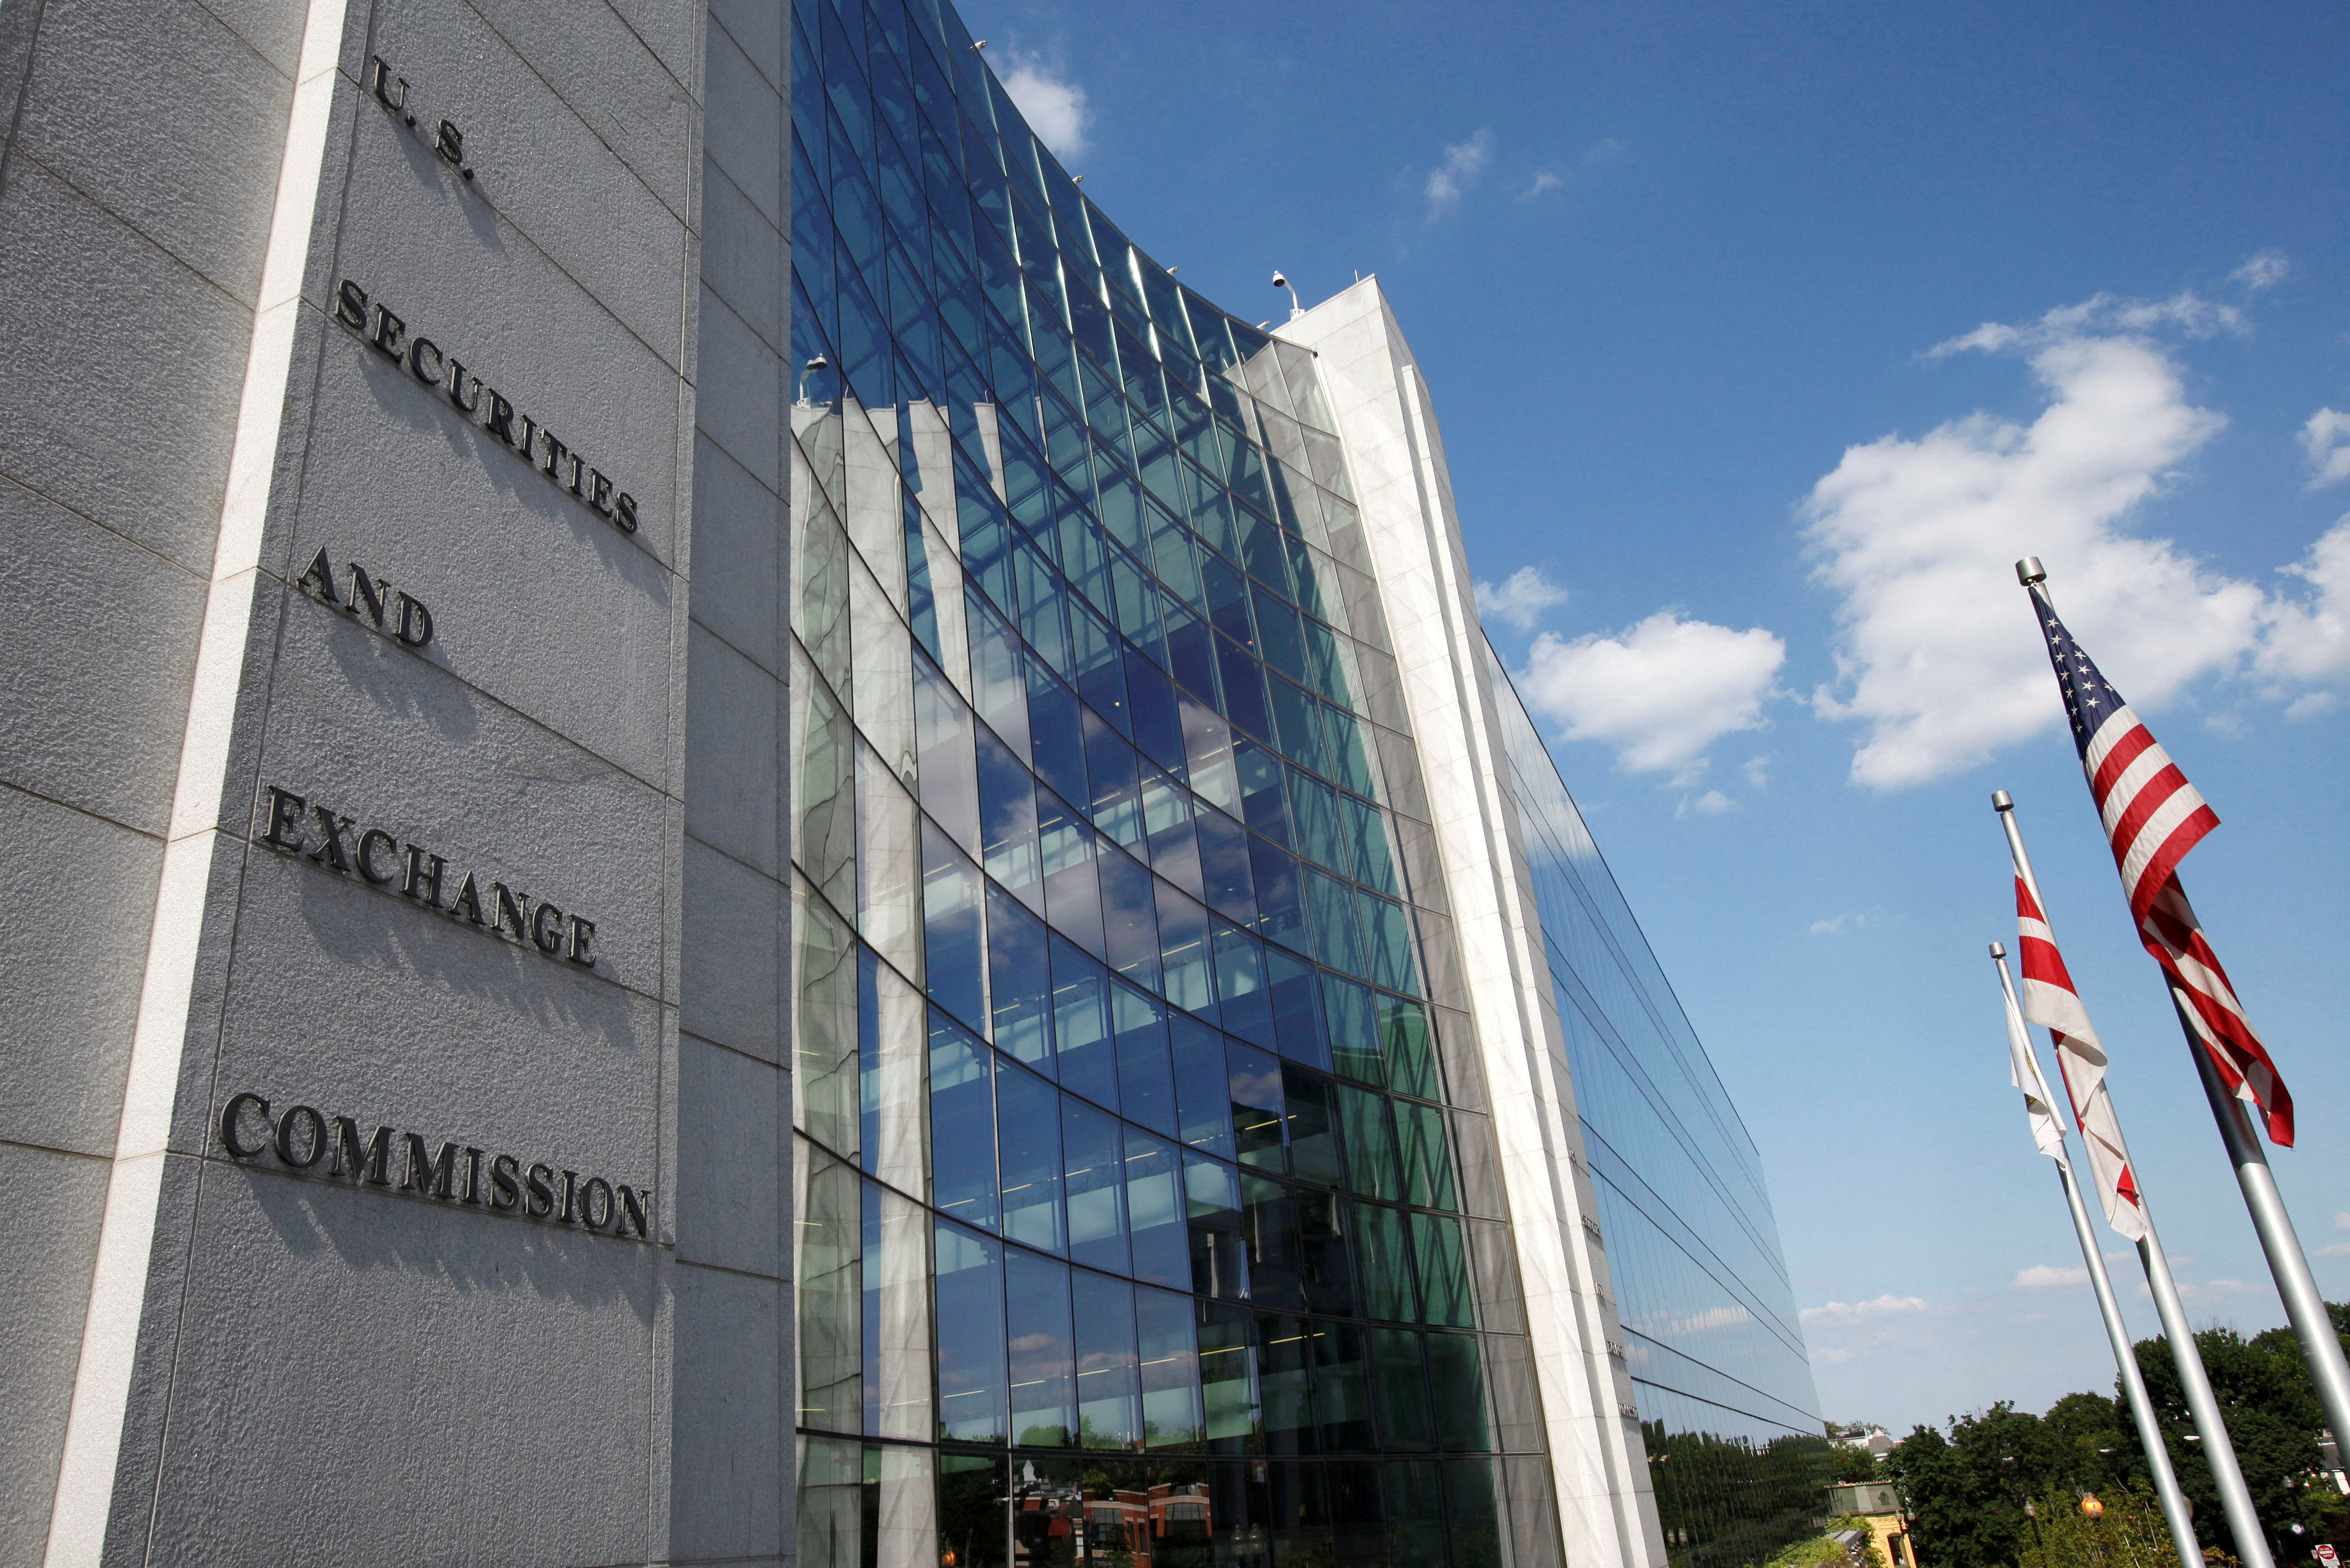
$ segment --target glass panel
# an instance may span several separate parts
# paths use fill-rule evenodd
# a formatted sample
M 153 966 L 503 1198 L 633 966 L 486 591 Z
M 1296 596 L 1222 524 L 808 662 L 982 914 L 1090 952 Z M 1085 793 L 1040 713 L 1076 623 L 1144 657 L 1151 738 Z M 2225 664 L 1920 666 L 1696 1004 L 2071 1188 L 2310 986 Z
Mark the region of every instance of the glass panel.
M 1186 1206 L 1190 1231 L 1191 1289 L 1204 1294 L 1244 1298 L 1249 1294 L 1248 1246 L 1243 1233 L 1238 1174 L 1232 1168 L 1195 1154 L 1184 1156 Z
M 1299 1318 L 1259 1314 L 1257 1323 L 1260 1387 L 1263 1406 L 1264 1451 L 1270 1454 L 1314 1454 L 1320 1449 L 1311 1392 L 1312 1348 L 1306 1323 Z
M 1435 1107 L 1398 1100 L 1394 1106 L 1409 1202 L 1417 1206 L 1447 1209 L 1456 1208 L 1443 1112 Z
M 964 1022 L 976 1025 L 985 1022 L 981 877 L 978 870 L 938 827 L 926 820 L 922 823 L 924 969 L 930 998 Z
M 983 864 L 987 873 L 1017 895 L 1031 909 L 1043 912 L 1044 899 L 1034 778 L 1005 744 L 983 729 L 977 736 L 976 752 Z
M 949 1553 L 954 1557 L 953 1568 L 1008 1568 L 1004 1498 L 1009 1495 L 1009 1466 L 1003 1458 L 961 1453 L 941 1453 L 939 1457 L 939 1563 L 943 1565 Z M 878 1563 L 868 1563 L 864 1568 L 878 1568 Z
M 929 1236 L 931 1220 L 912 1199 L 869 1181 L 863 1184 L 861 1225 L 863 1230 L 862 1322 L 864 1356 L 864 1431 L 881 1437 L 926 1439 L 933 1435 Z
M 1293 1065 L 1283 1065 L 1281 1071 L 1293 1173 L 1302 1179 L 1333 1187 L 1343 1184 L 1344 1168 L 1331 1098 L 1337 1087 L 1323 1077 Z
M 1405 1238 L 1405 1216 L 1399 1211 L 1383 1205 L 1358 1203 L 1352 1206 L 1358 1264 L 1357 1274 L 1362 1284 L 1367 1315 L 1374 1318 L 1409 1322 L 1419 1318 Z
M 862 1252 L 861 1182 L 855 1168 L 799 1140 L 799 1211 L 795 1279 L 798 1282 L 799 1425 L 854 1434 L 862 1429 L 864 1409 L 861 1281 Z
M 915 723 L 920 796 L 924 809 L 957 844 L 972 849 L 978 846 L 978 802 L 971 715 L 959 694 L 928 659 L 915 658 L 913 661 L 915 680 Z
M 1061 1200 L 1060 1097 L 1047 1082 L 998 1055 L 995 1059 L 1003 1232 L 1010 1239 L 1047 1251 L 1058 1252 L 1065 1247 Z
M 1143 1440 L 1140 1373 L 1135 1329 L 1134 1288 L 1128 1283 L 1080 1270 L 1073 1272 L 1080 1446 L 1088 1449 L 1140 1449 Z
M 1014 1248 L 1007 1251 L 1008 1333 L 1012 1433 L 1016 1443 L 1026 1447 L 1066 1448 L 1071 1446 L 1076 1429 L 1076 1366 L 1067 1265 Z
M 1194 1301 L 1190 1297 L 1139 1285 L 1135 1291 L 1135 1313 L 1140 1363 L 1145 1438 L 1150 1449 L 1195 1450 L 1203 1435 L 1199 1392 L 1198 1346 L 1193 1321 Z
M 1373 1379 L 1383 1449 L 1388 1451 L 1424 1451 L 1434 1447 L 1434 1429 L 1430 1419 L 1419 1334 L 1406 1330 L 1379 1328 L 1367 1331 L 1372 1351 Z
M 1209 1452 L 1235 1454 L 1262 1452 L 1262 1412 L 1256 1372 L 1253 1314 L 1243 1308 L 1212 1302 L 1199 1303 L 1199 1361 Z
M 1128 1273 L 1129 1262 L 1126 1236 L 1123 1158 L 1117 1121 L 1071 1097 L 1062 1101 L 1062 1144 L 1066 1175 L 1070 1257 L 1080 1263 L 1120 1273 Z
M 995 1159 L 995 1131 L 989 1052 L 982 1043 L 941 1011 L 931 1014 L 929 1070 L 931 1175 L 929 1195 L 932 1206 L 960 1220 L 993 1229 L 997 1222 L 999 1189 Z
M 1062 1085 L 1107 1107 L 1118 1104 L 1115 1056 L 1109 1008 L 1110 979 L 1100 964 L 1085 955 L 1066 940 L 1055 935 L 1050 942 L 1055 1053 Z
M 859 1137 L 858 1088 L 858 1023 L 857 947 L 847 926 L 821 899 L 802 894 L 798 909 L 798 1003 L 795 1015 L 795 1044 L 799 1090 L 794 1100 L 802 1130 L 827 1148 L 852 1160 L 857 1158 Z
M 1440 1467 L 1435 1461 L 1398 1461 L 1383 1467 L 1394 1559 L 1399 1565 L 1410 1564 L 1414 1568 L 1450 1568 Z
M 1387 1568 L 1390 1562 L 1385 1520 L 1385 1501 L 1381 1485 L 1381 1467 L 1374 1463 L 1341 1462 L 1325 1466 L 1335 1542 L 1334 1561 L 1349 1568 Z M 1326 1432 L 1329 1429 L 1326 1414 Z
M 1307 1189 L 1296 1190 L 1298 1272 L 1304 1290 L 1305 1305 L 1315 1312 L 1359 1315 L 1361 1309 L 1355 1293 L 1353 1269 L 1343 1225 L 1351 1206 L 1336 1195 Z
M 1341 1084 L 1336 1088 L 1346 1146 L 1348 1187 L 1357 1192 L 1391 1201 L 1403 1198 L 1403 1184 L 1388 1120 L 1388 1106 L 1385 1096 Z
M 1244 1165 L 1276 1172 L 1287 1169 L 1284 1135 L 1285 1116 L 1281 1064 L 1272 1055 L 1230 1041 L 1226 1046 L 1231 1115 L 1238 1159 Z
M 1439 1447 L 1452 1452 L 1484 1452 L 1492 1447 L 1486 1415 L 1483 1379 L 1476 1338 L 1471 1335 L 1430 1334 L 1425 1341 L 1432 1387 L 1438 1391 L 1435 1406 Z
M 1000 1444 L 1005 1440 L 1005 1342 L 1001 1244 L 991 1238 L 944 1220 L 936 1222 L 934 1242 L 940 1436 L 949 1438 Z
M 1382 995 L 1378 1000 L 1378 1036 L 1389 1082 L 1399 1092 L 1431 1100 L 1443 1096 L 1430 1044 L 1426 1011 L 1419 1003 L 1400 998 Z
M 1244 1172 L 1240 1177 L 1243 1232 L 1247 1241 L 1249 1262 L 1247 1293 L 1252 1300 L 1274 1308 L 1300 1309 L 1305 1304 L 1299 1272 L 1298 1219 L 1294 1189 L 1284 1182 Z
M 1458 1221 L 1446 1217 L 1416 1213 L 1411 1216 L 1414 1252 L 1419 1267 L 1425 1321 L 1432 1324 L 1464 1328 L 1474 1326 L 1466 1261 L 1463 1252 Z
M 986 890 L 990 984 L 994 1044 L 998 1049 L 1048 1074 L 1054 1073 L 1052 1039 L 1047 930 L 1044 923 L 997 888 Z
M 1172 1040 L 1172 1062 L 1180 1116 L 1180 1137 L 1187 1146 L 1234 1158 L 1228 1072 L 1221 1035 L 1193 1020 L 1177 1013 L 1168 1020 Z
M 1126 1203 L 1135 1277 L 1180 1289 L 1189 1288 L 1191 1279 L 1187 1206 L 1178 1150 L 1174 1145 L 1129 1129 L 1124 1133 Z
M 1451 1459 L 1444 1466 L 1449 1520 L 1454 1562 L 1465 1568 L 1483 1568 L 1503 1563 L 1498 1505 L 1492 1460 Z
M 1128 984 L 1113 987 L 1114 1015 L 1118 1080 L 1118 1109 L 1128 1119 L 1171 1136 L 1179 1131 L 1174 1080 L 1163 1006 L 1157 999 Z

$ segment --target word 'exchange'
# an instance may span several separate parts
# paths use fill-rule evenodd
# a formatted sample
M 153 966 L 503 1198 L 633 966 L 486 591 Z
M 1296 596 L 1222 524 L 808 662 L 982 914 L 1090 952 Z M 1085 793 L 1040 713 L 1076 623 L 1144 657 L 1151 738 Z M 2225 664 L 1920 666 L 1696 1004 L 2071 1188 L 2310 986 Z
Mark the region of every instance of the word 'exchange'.
M 647 1238 L 652 1191 L 592 1176 L 583 1182 L 576 1172 L 444 1140 L 435 1150 L 424 1135 L 380 1125 L 363 1138 L 356 1117 L 326 1116 L 312 1106 L 298 1104 L 273 1116 L 271 1101 L 257 1093 L 242 1092 L 228 1099 L 217 1126 L 223 1147 L 236 1160 L 246 1163 L 273 1153 L 278 1165 L 307 1174 L 325 1162 L 327 1177 L 545 1221 L 572 1225 L 620 1237 Z M 398 1184 L 391 1179 L 394 1140 L 403 1155 Z
M 590 969 L 598 962 L 590 949 L 596 922 L 493 880 L 484 893 L 473 871 L 464 872 L 444 902 L 443 894 L 450 880 L 445 858 L 375 826 L 356 831 L 355 820 L 328 805 L 267 784 L 266 820 L 258 843 L 285 854 L 301 857 L 346 877 L 355 873 L 370 885 L 390 891 L 397 882 L 400 894 L 450 919 L 487 930 L 547 956 Z
M 632 494 L 618 491 L 614 482 L 513 402 L 429 337 L 411 333 L 407 323 L 378 299 L 371 306 L 367 291 L 351 279 L 341 280 L 334 301 L 334 318 L 394 363 L 404 365 L 418 382 L 442 389 L 450 404 L 586 505 L 626 533 L 634 534 L 639 528 L 638 501 Z

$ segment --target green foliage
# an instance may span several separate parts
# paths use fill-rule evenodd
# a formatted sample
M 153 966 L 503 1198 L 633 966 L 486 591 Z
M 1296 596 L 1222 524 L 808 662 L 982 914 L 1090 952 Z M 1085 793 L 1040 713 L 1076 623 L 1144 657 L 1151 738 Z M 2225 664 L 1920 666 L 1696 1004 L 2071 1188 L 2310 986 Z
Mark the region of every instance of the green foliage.
M 2209 1329 L 2194 1335 L 2254 1505 L 2281 1562 L 2305 1557 L 2306 1546 L 2296 1547 L 2291 1524 L 2314 1525 L 2334 1513 L 2343 1500 L 2318 1478 L 2321 1458 L 2314 1437 L 2324 1419 L 2296 1342 L 2289 1329 L 2276 1329 L 2248 1341 L 2229 1329 Z M 2198 1539 L 2206 1549 L 2234 1549 L 2201 1443 L 2186 1440 L 2194 1428 L 2167 1340 L 2158 1336 L 2134 1345 L 2181 1490 L 2194 1506 Z M 2139 1452 L 2134 1428 L 2125 1441 L 2134 1460 Z
M 1876 1457 L 1866 1449 L 1856 1446 L 1839 1445 L 1834 1449 L 1832 1457 L 1832 1472 L 1835 1480 L 1841 1483 L 1866 1482 L 1877 1480 L 1879 1472 Z
M 1948 1438 L 1936 1428 L 1921 1426 L 1887 1457 L 1887 1467 L 1901 1487 L 1913 1518 L 1918 1559 L 1938 1568 L 1996 1568 L 2015 1563 L 2026 1523 L 2022 1505 L 2027 1496 L 2070 1479 L 2071 1446 L 2042 1418 L 2002 1402 L 1986 1411 L 1952 1418 Z
M 1793 1543 L 1771 1557 L 1765 1568 L 1887 1568 L 1883 1553 L 1877 1548 L 1867 1521 L 1860 1516 L 1840 1516 L 1826 1520 L 1824 1532 Z M 1858 1558 L 1838 1537 L 1838 1533 L 1858 1532 Z
M 2096 1495 L 2104 1511 L 2095 1520 L 2083 1513 L 2081 1492 L 2070 1488 L 2053 1489 L 2037 1501 L 2038 1517 L 2022 1542 L 2016 1568 L 2176 1568 L 2175 1550 L 2157 1498 L 2148 1486 L 2112 1490 Z
M 1830 1445 L 1825 1436 L 1788 1436 L 1760 1445 L 1706 1433 L 1668 1432 L 1661 1422 L 1646 1422 L 1642 1429 L 1669 1556 L 1677 1568 L 1751 1568 L 1787 1543 L 1813 1533 L 1830 1479 Z
M 1884 1469 L 1901 1486 L 1913 1517 L 1918 1557 L 1937 1568 L 2162 1568 L 2176 1561 L 2166 1543 L 2156 1550 L 2136 1545 L 2162 1529 L 2147 1462 L 2117 1384 L 2116 1398 L 2087 1393 L 2066 1395 L 2038 1417 L 2004 1403 L 1950 1421 L 1947 1431 L 1921 1426 L 1884 1460 Z M 2305 1563 L 2313 1542 L 2350 1536 L 2350 1505 L 2324 1477 L 2315 1436 L 2324 1420 L 2295 1338 L 2282 1327 L 2247 1339 L 2227 1329 L 2204 1330 L 2195 1337 L 2255 1505 L 2280 1563 Z M 2158 1337 L 2134 1345 L 2176 1475 L 2194 1509 L 2198 1541 L 2208 1555 L 2234 1547 L 2199 1441 L 2187 1440 L 2193 1428 L 2167 1340 Z M 2083 1492 L 2095 1492 L 2130 1524 L 2099 1533 L 2078 1518 L 2077 1501 Z M 2064 1506 L 2042 1505 L 2039 1546 L 2032 1540 L 2022 1505 L 2026 1498 L 2055 1499 Z M 2328 1303 L 2336 1327 L 2350 1341 L 2350 1304 Z M 2064 1546 L 2050 1535 L 2061 1521 Z

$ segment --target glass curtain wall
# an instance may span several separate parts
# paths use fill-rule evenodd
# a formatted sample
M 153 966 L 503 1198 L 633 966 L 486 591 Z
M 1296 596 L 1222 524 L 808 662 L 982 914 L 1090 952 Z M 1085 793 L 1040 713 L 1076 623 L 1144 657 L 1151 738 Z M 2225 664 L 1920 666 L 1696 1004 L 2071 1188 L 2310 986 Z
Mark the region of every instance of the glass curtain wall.
M 1341 449 L 1309 354 L 1226 317 L 1134 249 L 1028 131 L 951 10 L 931 0 L 797 0 L 794 8 L 791 463 L 801 1554 L 810 1568 L 992 1568 L 1076 1563 L 1551 1566 L 1558 1542 L 1493 1147 L 1415 758 Z
M 1828 1446 L 1757 1151 L 1599 854 L 1541 738 L 1489 646 L 1486 667 L 1496 693 L 1527 855 L 1659 1509 L 1671 1562 L 1712 1568 L 1758 1562 L 1809 1530 L 1822 1505 Z

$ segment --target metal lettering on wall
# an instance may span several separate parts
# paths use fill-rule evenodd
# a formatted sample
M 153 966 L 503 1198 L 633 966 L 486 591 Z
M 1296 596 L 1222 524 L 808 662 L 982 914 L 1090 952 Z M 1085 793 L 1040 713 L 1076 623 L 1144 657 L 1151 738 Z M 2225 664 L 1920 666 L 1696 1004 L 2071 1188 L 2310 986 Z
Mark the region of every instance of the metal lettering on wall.
M 639 525 L 637 500 L 531 416 L 519 412 L 517 406 L 429 337 L 410 333 L 407 322 L 351 279 L 339 282 L 332 308 L 334 318 L 393 363 L 403 364 L 418 382 L 442 391 L 449 405 L 491 434 L 545 477 L 623 532 L 634 534 Z
M 334 571 L 327 550 L 321 547 L 293 586 L 364 625 L 371 622 L 375 630 L 390 635 L 405 647 L 421 648 L 432 641 L 435 628 L 432 613 L 422 601 L 375 576 L 358 562 L 348 563 L 348 588 L 344 597 L 337 594 Z
M 418 116 L 410 107 L 411 85 L 405 77 L 395 77 L 388 62 L 380 55 L 370 57 L 365 88 L 381 106 L 411 130 L 419 128 Z M 469 182 L 474 179 L 474 171 L 465 161 L 463 131 L 445 118 L 431 131 L 430 140 L 433 151 Z M 397 95 L 391 89 L 396 82 Z
M 297 856 L 341 876 L 356 875 L 371 886 L 407 898 L 453 920 L 488 931 L 545 955 L 590 969 L 598 962 L 590 949 L 597 923 L 493 879 L 484 893 L 474 873 L 466 871 L 445 903 L 442 896 L 448 880 L 446 859 L 375 826 L 355 832 L 355 820 L 328 805 L 268 784 L 265 827 L 255 841 L 288 856 Z
M 216 1127 L 225 1152 L 242 1163 L 272 1157 L 272 1163 L 296 1172 L 313 1173 L 324 1162 L 326 1178 L 546 1222 L 572 1225 L 617 1237 L 648 1239 L 652 1190 L 557 1168 L 445 1140 L 434 1150 L 425 1135 L 380 1125 L 363 1139 L 356 1117 L 326 1115 L 308 1105 L 296 1105 L 273 1116 L 270 1100 L 248 1090 L 229 1098 Z M 394 1142 L 401 1152 L 399 1181 L 392 1180 Z

